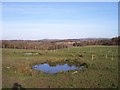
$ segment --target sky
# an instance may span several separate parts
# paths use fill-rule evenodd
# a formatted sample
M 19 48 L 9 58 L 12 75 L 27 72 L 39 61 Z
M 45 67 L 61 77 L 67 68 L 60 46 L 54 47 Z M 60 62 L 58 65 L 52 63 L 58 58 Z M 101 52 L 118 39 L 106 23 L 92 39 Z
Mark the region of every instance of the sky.
M 2 27 L 3 25 L 2 34 L 2 39 L 7 40 L 11 40 L 15 39 L 22 40 L 31 40 L 50 39 L 70 39 L 89 38 L 94 38 L 92 37 L 99 38 L 111 38 L 117 36 L 118 36 L 118 3 L 116 2 L 3 2 L 2 5 Z
M 119 0 L 0 0 L 3 2 L 119 2 Z

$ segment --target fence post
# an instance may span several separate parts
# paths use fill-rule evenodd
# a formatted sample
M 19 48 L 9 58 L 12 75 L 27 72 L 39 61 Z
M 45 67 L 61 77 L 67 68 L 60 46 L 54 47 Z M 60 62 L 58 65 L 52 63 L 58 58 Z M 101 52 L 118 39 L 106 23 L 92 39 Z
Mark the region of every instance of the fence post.
M 105 57 L 106 57 L 107 60 L 107 53 Z
M 94 60 L 94 55 L 92 53 L 92 60 Z

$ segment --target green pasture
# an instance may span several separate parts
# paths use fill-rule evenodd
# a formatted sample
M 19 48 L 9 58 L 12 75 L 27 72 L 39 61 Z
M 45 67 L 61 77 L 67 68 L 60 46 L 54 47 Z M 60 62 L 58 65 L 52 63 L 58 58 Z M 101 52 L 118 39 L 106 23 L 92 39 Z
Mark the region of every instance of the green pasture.
M 116 46 L 83 46 L 79 47 L 75 47 L 67 48 L 56 50 L 35 50 L 15 49 L 2 49 L 2 87 L 5 88 L 9 88 L 13 87 L 13 84 L 17 82 L 18 83 L 22 85 L 22 87 L 27 88 L 114 88 L 118 87 L 118 57 L 120 57 L 118 54 L 118 47 Z M 81 63 L 85 63 L 89 66 L 83 71 L 76 71 L 78 72 L 74 74 L 75 70 L 64 72 L 62 71 L 53 75 L 44 73 L 44 72 L 32 70 L 31 67 L 36 64 L 45 63 L 49 63 L 47 62 L 56 64 L 59 63 L 69 63 L 67 62 L 76 63 L 74 62 Z M 26 53 L 32 53 L 32 55 L 26 55 Z

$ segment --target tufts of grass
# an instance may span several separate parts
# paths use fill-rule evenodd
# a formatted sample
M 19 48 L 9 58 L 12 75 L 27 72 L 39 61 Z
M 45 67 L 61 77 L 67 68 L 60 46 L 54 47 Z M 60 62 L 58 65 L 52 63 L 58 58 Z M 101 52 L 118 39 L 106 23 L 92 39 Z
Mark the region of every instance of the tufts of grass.
M 54 88 L 101 88 L 114 88 L 118 87 L 118 53 L 117 51 L 118 47 L 116 46 L 82 46 L 80 47 L 75 47 L 67 49 L 68 48 L 57 50 L 55 52 L 40 50 L 33 50 L 13 49 L 3 49 L 2 52 L 2 73 L 3 79 L 2 77 L 3 88 L 11 88 L 16 81 L 26 88 L 49 88 L 47 87 Z M 36 64 L 40 64 L 41 63 L 49 63 L 53 65 L 60 64 L 68 63 L 68 64 L 72 65 L 74 64 L 79 65 L 83 63 L 86 63 L 88 66 L 88 68 L 83 71 L 77 71 L 77 73 L 73 74 L 71 74 L 77 70 L 72 70 L 65 72 L 61 72 L 51 75 L 44 73 L 40 71 L 32 70 L 31 67 Z M 41 54 L 28 56 L 24 55 L 26 53 L 31 53 L 30 52 L 35 53 L 39 53 Z M 91 57 L 93 53 L 95 55 L 93 60 L 92 61 Z M 106 59 L 106 55 L 107 53 L 107 57 Z

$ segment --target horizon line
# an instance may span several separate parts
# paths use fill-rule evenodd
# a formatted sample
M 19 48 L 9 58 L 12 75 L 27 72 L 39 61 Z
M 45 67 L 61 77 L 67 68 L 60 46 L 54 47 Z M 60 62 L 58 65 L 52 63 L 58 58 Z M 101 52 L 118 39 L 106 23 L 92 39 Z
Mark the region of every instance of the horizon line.
M 120 36 L 117 36 L 113 37 L 93 37 L 81 38 L 68 38 L 58 39 L 60 38 L 56 39 L 45 38 L 43 39 L 0 39 L 3 40 L 29 40 L 33 41 L 40 40 L 64 40 L 77 39 L 111 39 L 117 37 L 118 37 Z

